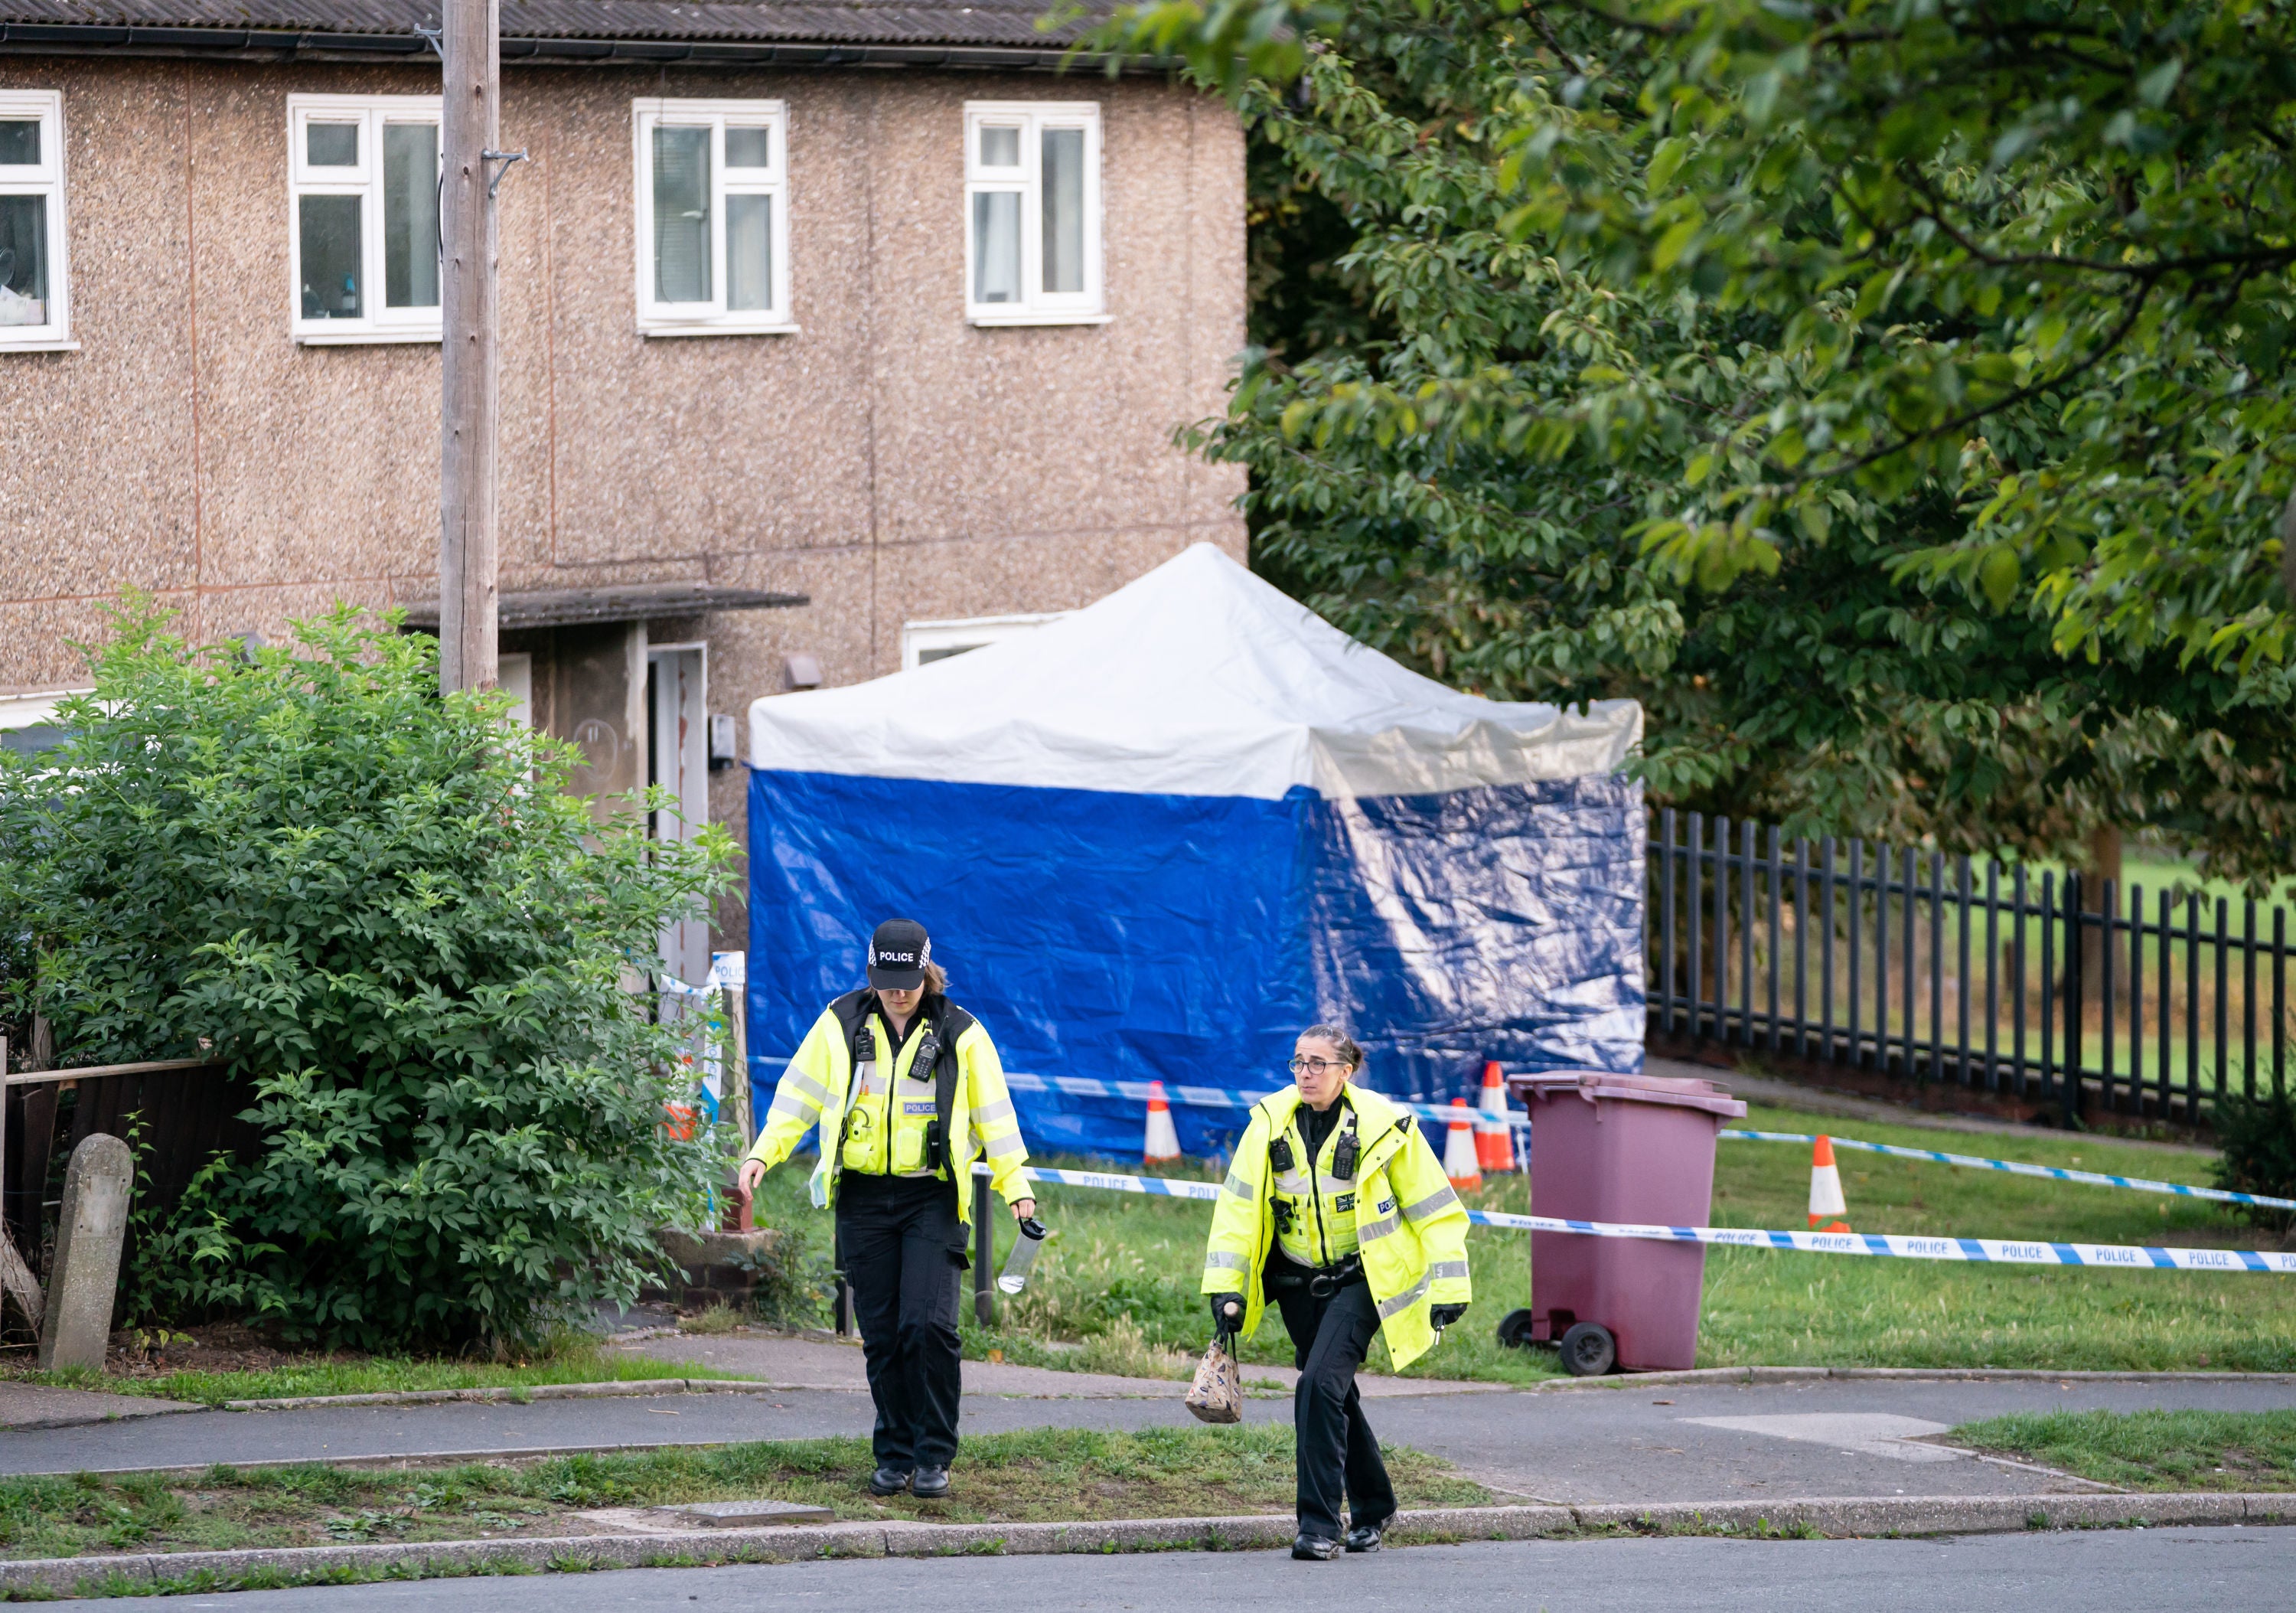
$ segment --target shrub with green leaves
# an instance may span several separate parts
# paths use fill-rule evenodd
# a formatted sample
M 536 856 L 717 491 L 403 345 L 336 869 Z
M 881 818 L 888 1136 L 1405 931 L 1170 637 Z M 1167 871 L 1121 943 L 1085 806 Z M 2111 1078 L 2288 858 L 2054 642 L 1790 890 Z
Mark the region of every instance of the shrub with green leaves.
M 2296 1197 L 2296 1099 L 2284 1091 L 2266 1091 L 2251 1099 L 2230 1091 L 2214 1099 L 2210 1121 L 2221 1150 L 2216 1169 L 2217 1185 L 2226 1189 L 2273 1197 Z M 2289 1213 L 2261 1206 L 2251 1206 L 2251 1219 L 2285 1230 L 2292 1224 Z
M 277 1323 L 291 1336 L 375 1348 L 527 1345 L 603 1296 L 627 1301 L 657 1260 L 652 1227 L 695 1221 L 720 1160 L 709 1136 L 680 1141 L 663 1128 L 663 1101 L 683 1095 L 680 1038 L 631 987 L 652 967 L 664 921 L 690 914 L 723 882 L 731 844 L 721 829 L 685 843 L 650 839 L 640 800 L 601 821 L 564 787 L 574 748 L 513 727 L 500 693 L 438 695 L 435 641 L 365 625 L 348 606 L 299 628 L 293 647 L 190 649 L 149 609 L 121 617 L 112 641 L 91 653 L 94 692 L 62 706 L 68 742 L 33 758 L 0 753 L 0 986 L 10 1017 L 46 1015 L 66 1065 L 209 1055 L 252 1083 L 259 1146 L 209 1165 L 173 1214 L 141 1237 L 129 1296 L 136 1312 L 160 1321 L 227 1314 Z

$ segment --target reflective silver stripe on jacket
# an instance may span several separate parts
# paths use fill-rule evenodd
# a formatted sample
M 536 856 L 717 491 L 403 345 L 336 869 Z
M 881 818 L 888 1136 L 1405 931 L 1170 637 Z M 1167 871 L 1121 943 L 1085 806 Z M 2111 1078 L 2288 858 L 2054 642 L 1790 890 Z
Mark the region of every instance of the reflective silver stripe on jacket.
M 1401 1211 L 1403 1218 L 1415 1222 L 1425 1218 L 1459 1202 L 1456 1191 L 1447 1184 L 1436 1193 L 1414 1204 L 1404 1206 Z
M 1232 1172 L 1226 1176 L 1223 1185 L 1224 1189 L 1245 1203 L 1252 1203 L 1256 1196 L 1253 1185 L 1238 1174 Z
M 769 1108 L 768 1118 L 786 1117 L 808 1123 L 818 1110 L 800 1096 L 792 1094 L 787 1096 L 776 1095 Z
M 1304 1197 L 1310 1194 L 1311 1179 L 1306 1172 L 1295 1170 L 1278 1173 L 1275 1180 L 1275 1190 L 1287 1195 Z M 1327 1197 L 1357 1191 L 1358 1184 L 1356 1181 L 1320 1173 L 1313 1178 L 1313 1186 Z
M 1248 1271 L 1249 1263 L 1246 1255 L 1228 1251 L 1211 1251 L 1207 1254 L 1205 1260 L 1205 1268 L 1242 1271 Z
M 1378 1220 L 1368 1222 L 1358 1222 L 1357 1230 L 1359 1241 L 1365 1242 L 1374 1241 L 1399 1230 L 1399 1222 L 1397 1217 L 1390 1215 Z
M 971 1121 L 975 1129 L 985 1130 L 988 1124 L 1014 1115 L 1014 1106 L 1008 1098 L 974 1107 L 971 1112 Z
M 1382 1321 L 1409 1308 L 1428 1293 L 1431 1277 L 1423 1274 L 1412 1288 L 1380 1304 L 1377 1308 L 1379 1315 Z
M 1427 1274 L 1431 1281 L 1453 1279 L 1465 1280 L 1469 1277 L 1468 1263 L 1463 1260 L 1437 1262 L 1431 1263 Z
M 825 1104 L 831 1096 L 825 1086 L 809 1076 L 797 1071 L 786 1071 L 775 1087 L 776 1100 L 784 1096 L 800 1093 L 812 1099 L 816 1106 Z

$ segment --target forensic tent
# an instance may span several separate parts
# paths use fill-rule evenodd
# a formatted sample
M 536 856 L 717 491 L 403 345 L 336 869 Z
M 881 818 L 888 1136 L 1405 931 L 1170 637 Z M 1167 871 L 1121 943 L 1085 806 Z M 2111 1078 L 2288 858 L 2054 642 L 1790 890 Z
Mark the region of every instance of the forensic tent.
M 750 707 L 749 1044 L 758 1104 L 827 1000 L 860 984 L 866 939 L 879 920 L 905 916 L 925 925 L 954 1000 L 979 1016 L 1004 1056 L 1030 1149 L 1138 1157 L 1144 1130 L 1136 1082 L 1262 1093 L 1284 1083 L 1294 1034 L 1319 1020 L 1345 1026 L 1367 1049 L 1365 1085 L 1422 1103 L 1474 1097 L 1486 1059 L 1512 1069 L 1639 1070 L 1645 1012 L 1642 944 L 1645 829 L 1639 786 L 1619 771 L 1641 737 L 1636 702 L 1599 702 L 1585 712 L 1486 700 L 1454 691 L 1349 638 L 1209 544 L 1200 544 L 1095 605 L 1022 636 L 857 686 L 760 698 Z M 1210 1154 L 1231 1143 L 1245 1115 L 1173 1095 L 1183 1148 Z

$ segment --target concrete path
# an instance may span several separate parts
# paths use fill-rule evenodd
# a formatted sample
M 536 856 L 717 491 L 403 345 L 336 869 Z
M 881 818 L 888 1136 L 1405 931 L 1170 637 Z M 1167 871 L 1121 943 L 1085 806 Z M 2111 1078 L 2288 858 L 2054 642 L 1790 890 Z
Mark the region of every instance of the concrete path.
M 795 1387 L 866 1390 L 866 1381 L 859 1344 L 738 1332 L 716 1335 L 660 1337 L 608 1347 L 615 1356 L 648 1358 L 671 1365 L 705 1366 L 766 1382 Z M 965 1394 L 1035 1398 L 1174 1398 L 1186 1387 L 1178 1380 L 1121 1377 L 968 1360 L 963 1364 Z M 1365 1397 L 1507 1392 L 1506 1386 L 1458 1381 L 1399 1378 L 1365 1374 L 1357 1380 Z M 1254 1365 L 1245 1368 L 1245 1383 L 1290 1392 L 1299 1374 L 1292 1368 Z
M 2087 1487 L 2047 1473 L 1942 1451 L 1923 1440 L 1956 1422 L 2018 1411 L 2169 1407 L 2257 1411 L 2296 1406 L 2296 1386 L 2228 1378 L 2221 1381 L 2145 1382 L 1863 1379 L 1746 1385 L 1636 1385 L 1562 1393 L 1390 1395 L 1373 1408 L 1373 1427 L 1383 1441 L 1432 1452 L 1504 1495 L 1563 1503 L 1742 1501 L 1775 1496 L 2015 1495 Z M 865 1435 L 872 1421 L 868 1397 L 857 1390 L 801 1390 L 258 1412 L 200 1411 L 135 1422 L 0 1434 L 0 1472 L 22 1474 L 197 1466 L 208 1463 L 456 1456 Z M 1040 1399 L 977 1394 L 965 1397 L 963 1427 L 972 1434 L 1046 1427 L 1115 1428 L 1194 1426 L 1170 1384 L 1163 1397 Z M 1288 1421 L 1288 1397 L 1249 1400 L 1248 1422 Z
M 239 1613 L 645 1613 L 665 1607 L 746 1613 L 764 1606 L 827 1609 L 995 1606 L 1116 1613 L 1116 1609 L 1287 1608 L 1311 1594 L 1414 1613 L 1488 1613 L 1494 1609 L 1630 1609 L 1647 1613 L 1759 1609 L 1767 1613 L 1901 1613 L 1906 1609 L 2013 1609 L 2015 1613 L 2154 1613 L 2164 1608 L 2207 1607 L 2213 1613 L 2264 1613 L 2286 1608 L 2296 1568 L 2296 1529 L 2217 1527 L 2057 1533 L 1933 1540 L 1749 1541 L 1681 1538 L 1432 1546 L 1302 1564 L 1278 1551 L 882 1560 L 703 1569 L 655 1569 L 537 1577 L 476 1578 L 184 1597 L 174 1606 Z
M 0 1429 L 53 1428 L 119 1419 L 137 1419 L 201 1410 L 198 1404 L 159 1398 L 48 1387 L 0 1381 Z

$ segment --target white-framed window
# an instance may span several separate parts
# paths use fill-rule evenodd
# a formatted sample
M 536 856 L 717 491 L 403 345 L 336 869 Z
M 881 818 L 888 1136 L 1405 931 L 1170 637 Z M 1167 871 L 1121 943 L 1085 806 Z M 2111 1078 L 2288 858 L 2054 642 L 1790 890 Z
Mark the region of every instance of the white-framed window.
M 634 102 L 638 325 L 648 336 L 794 333 L 789 288 L 787 114 L 778 101 L 643 99 Z
M 439 275 L 440 103 L 438 96 L 291 95 L 288 97 L 291 327 L 296 341 L 308 344 L 437 341 L 440 338 Z
M 907 671 L 1026 634 L 1063 617 L 1067 613 L 1054 613 L 905 622 L 902 630 L 902 669 Z
M 57 350 L 71 347 L 66 251 L 62 100 L 59 91 L 0 90 L 0 350 Z
M 1095 103 L 975 103 L 965 104 L 965 305 L 968 320 L 976 325 L 1031 325 L 1106 321 L 1103 276 L 1100 109 Z

